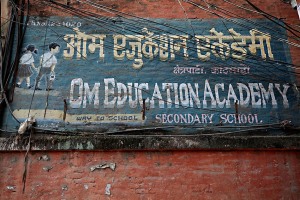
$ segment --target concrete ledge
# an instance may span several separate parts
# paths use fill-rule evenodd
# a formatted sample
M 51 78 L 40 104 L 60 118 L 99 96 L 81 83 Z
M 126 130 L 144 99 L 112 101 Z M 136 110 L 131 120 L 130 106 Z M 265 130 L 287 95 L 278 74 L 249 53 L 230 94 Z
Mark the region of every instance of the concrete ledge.
M 101 151 L 106 150 L 191 150 L 220 149 L 224 150 L 249 149 L 275 149 L 296 150 L 300 150 L 300 136 L 194 136 L 186 136 L 153 135 L 149 136 L 145 135 L 141 136 L 133 135 L 115 135 L 107 136 L 103 135 L 83 136 L 35 135 L 31 137 L 31 150 L 35 151 L 46 150 L 97 150 Z M 28 144 L 29 136 L 24 136 L 23 138 L 9 137 L 0 137 L 0 151 L 25 151 Z

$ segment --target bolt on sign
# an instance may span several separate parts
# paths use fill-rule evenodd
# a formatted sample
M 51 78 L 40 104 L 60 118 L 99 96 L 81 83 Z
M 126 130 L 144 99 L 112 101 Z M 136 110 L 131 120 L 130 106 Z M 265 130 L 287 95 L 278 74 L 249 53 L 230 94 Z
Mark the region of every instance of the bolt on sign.
M 298 99 L 299 95 L 296 85 L 295 75 L 286 41 L 287 35 L 285 30 L 266 20 L 258 19 L 249 24 L 234 20 L 239 23 L 225 22 L 219 19 L 203 20 L 191 20 L 190 24 L 183 20 L 150 19 L 146 24 L 133 19 L 114 20 L 107 18 L 109 26 L 96 24 L 84 19 L 63 17 L 52 17 L 45 19 L 37 17 L 29 21 L 24 43 L 24 51 L 21 57 L 12 108 L 14 116 L 23 121 L 30 115 L 35 117 L 38 128 L 54 128 L 67 127 L 71 130 L 80 127 L 84 129 L 99 127 L 115 128 L 120 127 L 146 127 L 183 126 L 187 128 L 214 126 L 243 126 L 272 124 L 286 120 L 299 123 Z M 6 110 L 4 124 L 12 125 L 16 123 Z

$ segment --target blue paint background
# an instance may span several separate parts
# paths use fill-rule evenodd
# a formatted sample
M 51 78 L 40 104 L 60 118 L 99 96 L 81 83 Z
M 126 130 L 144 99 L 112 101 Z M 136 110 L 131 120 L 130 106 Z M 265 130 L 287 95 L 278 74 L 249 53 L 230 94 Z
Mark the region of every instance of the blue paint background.
M 99 95 L 100 101 L 99 109 L 95 109 L 93 105 L 88 104 L 86 109 L 69 109 L 67 114 L 136 114 L 141 112 L 140 106 L 134 109 L 130 108 L 128 102 L 124 108 L 107 109 L 103 108 L 104 96 L 104 78 L 114 78 L 118 82 L 125 83 L 149 83 L 149 94 L 143 92 L 144 98 L 151 98 L 155 84 L 158 83 L 164 100 L 166 100 L 166 92 L 162 91 L 161 83 L 198 83 L 200 100 L 202 105 L 205 79 L 208 79 L 213 91 L 216 83 L 225 83 L 225 91 L 220 93 L 221 98 L 227 96 L 228 84 L 232 84 L 239 99 L 236 83 L 263 83 L 266 89 L 269 82 L 282 84 L 295 82 L 295 76 L 292 69 L 286 65 L 281 65 L 260 60 L 246 59 L 243 63 L 252 67 L 249 75 L 230 74 L 226 75 L 218 75 L 209 73 L 211 67 L 219 65 L 226 67 L 237 67 L 242 63 L 233 59 L 222 60 L 212 55 L 210 60 L 205 62 L 197 59 L 194 37 L 188 40 L 188 48 L 195 49 L 194 51 L 188 50 L 189 57 L 193 59 L 186 60 L 181 56 L 176 55 L 174 61 L 160 61 L 158 56 L 151 60 L 143 57 L 144 64 L 142 68 L 138 70 L 132 68 L 133 61 L 126 58 L 121 61 L 115 60 L 113 56 L 113 34 L 141 34 L 141 29 L 134 29 L 132 25 L 137 24 L 142 28 L 146 27 L 156 35 L 166 34 L 171 35 L 183 35 L 187 33 L 191 35 L 210 35 L 209 31 L 212 27 L 226 35 L 230 35 L 227 29 L 233 28 L 236 32 L 249 36 L 249 27 L 271 34 L 271 46 L 274 59 L 283 62 L 291 63 L 288 45 L 277 40 L 276 37 L 287 39 L 285 29 L 266 20 L 259 19 L 246 23 L 238 19 L 234 19 L 238 24 L 242 22 L 243 26 L 221 20 L 190 20 L 190 23 L 185 20 L 150 19 L 156 23 L 143 24 L 137 20 L 115 20 L 103 18 L 110 26 L 104 23 L 98 26 L 91 22 L 77 18 L 69 18 L 49 17 L 48 22 L 56 22 L 68 21 L 81 22 L 80 30 L 88 34 L 106 34 L 104 45 L 105 60 L 99 60 L 99 48 L 93 55 L 87 51 L 87 59 L 76 60 L 76 51 L 72 60 L 63 60 L 63 51 L 66 47 L 66 43 L 62 39 L 65 34 L 73 34 L 72 28 L 61 26 L 34 26 L 30 23 L 26 33 L 24 45 L 35 44 L 39 50 L 39 55 L 35 57 L 35 63 L 38 67 L 39 58 L 47 49 L 47 45 L 52 42 L 58 42 L 61 46 L 61 50 L 57 56 L 58 62 L 55 70 L 56 76 L 54 83 L 55 91 L 60 92 L 58 96 L 49 95 L 48 104 L 48 109 L 64 110 L 63 99 L 69 99 L 70 93 L 70 86 L 72 79 L 81 78 L 93 88 L 95 82 L 101 82 Z M 259 120 L 263 120 L 263 124 L 274 123 L 284 120 L 290 120 L 295 124 L 299 123 L 299 116 L 298 101 L 295 91 L 290 87 L 287 95 L 290 107 L 287 109 L 283 108 L 280 95 L 274 87 L 275 95 L 278 102 L 278 109 L 273 109 L 267 102 L 267 108 L 253 109 L 250 104 L 248 108 L 239 110 L 240 113 L 249 114 L 258 114 Z M 219 120 L 216 116 L 225 113 L 235 113 L 234 104 L 230 109 L 224 108 L 211 108 L 208 102 L 208 109 L 198 108 L 173 108 L 168 108 L 160 109 L 156 100 L 155 108 L 147 111 L 145 124 L 138 124 L 138 126 L 161 126 L 155 120 L 155 115 L 159 113 L 171 114 L 179 113 L 184 114 L 188 113 L 193 114 L 211 113 L 215 114 L 214 124 L 204 124 L 205 126 L 218 124 Z M 177 64 L 182 67 L 199 65 L 205 67 L 207 74 L 187 74 L 177 75 L 172 73 Z M 30 105 L 31 95 L 19 93 L 15 94 L 12 109 L 28 109 Z M 36 92 L 31 109 L 45 109 L 46 92 L 42 93 Z M 2 124 L 11 125 L 17 125 L 6 110 L 5 119 Z M 39 124 L 52 122 L 46 119 Z M 35 73 L 31 78 L 32 84 L 36 75 Z M 37 18 L 34 20 L 43 21 L 47 19 Z M 257 58 L 262 58 L 258 49 Z M 175 98 L 171 96 L 173 103 Z

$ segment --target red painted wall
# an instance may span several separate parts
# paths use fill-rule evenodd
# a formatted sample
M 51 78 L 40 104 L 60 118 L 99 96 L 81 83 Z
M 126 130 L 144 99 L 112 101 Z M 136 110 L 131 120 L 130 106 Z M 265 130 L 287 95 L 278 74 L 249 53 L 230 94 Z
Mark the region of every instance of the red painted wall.
M 292 199 L 300 199 L 300 151 L 178 151 L 156 152 L 141 151 L 137 152 L 104 152 L 96 151 L 92 152 L 82 151 L 79 152 L 32 152 L 29 157 L 25 194 L 22 194 L 22 178 L 24 167 L 24 160 L 25 152 L 9 152 L 0 154 L 0 188 L 1 200 L 16 199 L 136 199 Z M 115 171 L 108 168 L 99 170 L 91 171 L 89 167 L 105 163 L 116 163 Z M 111 184 L 110 195 L 105 194 L 106 185 Z

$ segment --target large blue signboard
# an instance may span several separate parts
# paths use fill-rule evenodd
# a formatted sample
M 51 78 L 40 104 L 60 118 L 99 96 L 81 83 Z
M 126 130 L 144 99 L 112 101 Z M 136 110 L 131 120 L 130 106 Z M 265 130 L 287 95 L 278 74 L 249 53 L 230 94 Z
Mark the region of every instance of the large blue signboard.
M 38 128 L 87 129 L 92 126 L 94 131 L 102 130 L 121 130 L 132 127 L 159 127 L 176 126 L 180 127 L 249 126 L 272 124 L 287 120 L 295 124 L 299 123 L 298 94 L 293 67 L 291 63 L 285 30 L 274 23 L 259 19 L 246 23 L 236 19 L 230 21 L 216 20 L 181 20 L 151 19 L 146 23 L 136 20 L 112 18 L 102 20 L 106 22 L 102 24 L 76 18 L 51 17 L 46 19 L 37 17 L 30 19 L 25 37 L 24 51 L 20 60 L 12 110 L 15 117 L 22 121 L 31 116 L 35 117 Z M 7 110 L 2 126 L 16 127 L 16 123 Z

